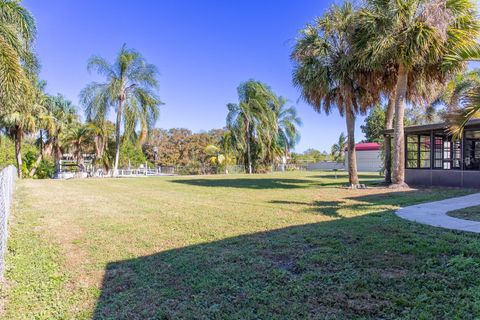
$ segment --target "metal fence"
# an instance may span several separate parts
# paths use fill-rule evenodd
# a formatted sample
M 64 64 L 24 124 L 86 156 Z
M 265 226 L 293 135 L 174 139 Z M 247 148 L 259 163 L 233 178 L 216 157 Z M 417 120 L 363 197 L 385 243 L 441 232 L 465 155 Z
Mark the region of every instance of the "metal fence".
M 0 280 L 2 280 L 4 275 L 5 269 L 5 257 L 7 249 L 8 219 L 10 212 L 13 193 L 15 180 L 17 175 L 17 169 L 13 166 L 8 166 L 0 172 Z

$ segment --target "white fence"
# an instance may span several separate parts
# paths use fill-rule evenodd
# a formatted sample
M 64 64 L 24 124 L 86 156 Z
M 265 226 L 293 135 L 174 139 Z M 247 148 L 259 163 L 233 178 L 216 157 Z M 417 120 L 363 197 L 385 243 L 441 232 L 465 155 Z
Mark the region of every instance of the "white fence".
M 158 169 L 140 168 L 138 169 L 119 169 L 118 171 L 118 175 L 121 176 L 153 176 L 162 175 L 162 172 Z
M 143 167 L 136 169 L 118 169 L 118 176 L 123 177 L 153 176 L 183 175 L 201 175 L 224 174 L 232 174 L 245 173 L 245 169 L 244 166 L 238 165 L 227 165 L 226 167 L 222 167 L 199 165 L 192 165 L 188 166 L 160 166 L 155 168 L 151 168 Z
M 5 257 L 7 249 L 8 224 L 8 220 L 10 212 L 13 193 L 15 181 L 17 174 L 17 169 L 13 166 L 8 166 L 0 172 L 0 280 L 2 280 L 4 275 L 5 269 Z

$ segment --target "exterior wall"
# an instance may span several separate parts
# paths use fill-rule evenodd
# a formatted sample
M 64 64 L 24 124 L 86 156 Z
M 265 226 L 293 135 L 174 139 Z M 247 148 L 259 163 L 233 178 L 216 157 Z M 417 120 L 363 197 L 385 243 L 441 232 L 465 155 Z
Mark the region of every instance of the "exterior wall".
M 360 172 L 380 172 L 383 168 L 383 162 L 381 158 L 381 150 L 356 150 L 357 170 Z M 345 168 L 348 168 L 348 150 L 345 153 Z
M 405 172 L 406 183 L 415 186 L 440 186 L 453 187 L 476 188 L 480 188 L 480 171 L 445 170 L 416 169 L 406 169 Z

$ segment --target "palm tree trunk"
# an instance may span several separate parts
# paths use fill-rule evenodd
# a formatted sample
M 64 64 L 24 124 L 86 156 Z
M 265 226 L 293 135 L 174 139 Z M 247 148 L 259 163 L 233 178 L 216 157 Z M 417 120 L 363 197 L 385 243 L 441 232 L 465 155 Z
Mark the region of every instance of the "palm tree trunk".
M 398 72 L 398 76 L 396 88 L 395 107 L 394 134 L 393 166 L 393 175 L 392 177 L 393 183 L 392 187 L 397 188 L 406 187 L 405 180 L 405 155 L 404 118 L 406 94 L 408 83 L 408 72 L 404 66 L 400 64 Z
M 385 135 L 385 150 L 384 148 L 385 156 L 385 182 L 388 186 L 392 181 L 392 173 L 391 144 L 391 140 L 392 140 L 390 135 Z M 392 93 L 389 98 L 386 112 L 385 125 L 385 129 L 388 130 L 393 129 L 394 112 L 395 100 L 395 93 Z
M 59 144 L 58 137 L 54 137 L 53 141 L 52 150 L 53 148 L 52 152 L 54 157 L 54 161 L 56 170 L 58 170 L 60 163 L 60 161 L 62 157 L 62 153 L 61 148 Z
M 118 175 L 119 153 L 120 155 L 120 130 L 122 115 L 122 101 L 123 100 L 119 99 L 118 110 L 117 109 L 116 129 L 116 145 L 115 160 L 113 174 L 114 176 Z
M 148 129 L 146 124 L 142 121 L 141 125 L 141 129 L 140 134 L 138 139 L 138 143 L 141 147 L 144 144 L 147 138 L 148 134 Z
M 22 177 L 22 160 L 21 149 L 22 137 L 23 133 L 21 129 L 17 126 L 15 130 L 15 155 L 17 167 L 17 174 L 19 179 L 23 178 Z
M 49 141 L 43 147 L 40 154 L 37 158 L 29 174 L 30 177 L 33 177 L 45 154 L 50 154 L 51 152 L 52 147 L 52 143 L 53 142 Z
M 99 169 L 97 167 L 100 161 L 103 156 L 104 144 L 105 144 L 104 141 L 103 137 L 100 135 L 96 135 L 94 139 L 95 149 L 95 157 L 93 165 L 94 165 L 95 169 Z
M 347 106 L 346 115 L 346 122 L 348 135 L 347 140 L 348 138 L 348 165 L 349 179 L 349 183 L 352 187 L 356 187 L 359 183 L 357 169 L 356 157 L 355 144 L 355 116 L 351 106 Z
M 251 174 L 252 174 L 252 170 L 251 153 L 251 147 L 250 142 L 251 144 L 250 137 L 250 129 L 248 121 L 247 124 L 247 128 L 246 132 L 247 140 L 246 138 L 247 146 L 247 155 L 248 169 L 248 173 Z

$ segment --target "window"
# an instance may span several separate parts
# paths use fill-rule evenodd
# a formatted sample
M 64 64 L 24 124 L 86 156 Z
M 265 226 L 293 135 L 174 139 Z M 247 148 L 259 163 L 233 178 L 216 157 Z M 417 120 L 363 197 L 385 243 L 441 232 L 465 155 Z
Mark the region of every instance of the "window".
M 441 136 L 435 136 L 434 141 L 434 168 L 439 169 L 443 168 L 443 137 Z
M 411 135 L 407 135 L 407 162 L 406 164 L 407 168 L 417 168 L 418 166 L 418 136 Z
M 407 147 L 406 168 L 430 168 L 430 161 L 431 143 L 429 135 L 407 135 Z
M 451 136 L 437 135 L 435 136 L 434 151 L 434 168 L 437 169 L 451 170 L 452 169 L 461 169 L 461 145 L 460 141 L 454 141 Z
M 480 131 L 465 131 L 465 139 L 464 158 L 465 170 L 480 170 Z
M 431 145 L 430 140 L 430 136 L 420 136 L 419 145 L 420 154 L 419 161 L 419 167 L 422 168 L 430 168 L 430 151 Z
M 455 169 L 461 169 L 462 163 L 462 149 L 461 142 L 459 141 L 453 141 L 452 144 L 452 167 Z

